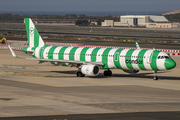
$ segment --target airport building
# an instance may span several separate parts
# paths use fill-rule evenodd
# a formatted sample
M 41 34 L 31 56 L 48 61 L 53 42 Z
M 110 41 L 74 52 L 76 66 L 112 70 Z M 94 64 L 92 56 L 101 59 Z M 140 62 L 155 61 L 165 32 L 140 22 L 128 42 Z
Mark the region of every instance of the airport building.
M 130 25 L 146 25 L 150 23 L 168 23 L 169 21 L 163 16 L 152 16 L 144 15 L 146 16 L 140 15 L 127 15 L 125 16 L 120 16 L 120 20 L 122 23 L 126 23 Z
M 120 20 L 119 22 L 115 22 L 112 20 L 104 20 L 106 21 L 102 22 L 102 26 L 109 26 L 114 27 L 112 26 L 117 27 L 115 26 L 124 27 L 138 27 L 136 26 L 140 27 L 155 28 L 170 28 L 179 26 L 177 24 L 171 23 L 163 16 L 146 15 L 126 15 L 124 16 L 120 16 Z

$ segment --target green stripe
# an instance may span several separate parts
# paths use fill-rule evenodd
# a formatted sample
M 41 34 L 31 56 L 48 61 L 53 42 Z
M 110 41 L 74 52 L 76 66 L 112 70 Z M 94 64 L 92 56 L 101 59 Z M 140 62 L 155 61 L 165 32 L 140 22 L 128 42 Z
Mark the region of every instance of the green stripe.
M 66 63 L 62 63 L 64 64 L 60 64 L 63 66 L 67 66 Z
M 25 20 L 25 23 L 27 36 L 29 46 L 30 46 L 30 42 L 29 29 L 30 29 L 29 26 L 29 20 L 31 19 L 28 18 L 23 19 Z
M 34 50 L 35 52 L 36 47 L 32 47 L 31 51 L 32 50 Z
M 92 52 L 91 58 L 91 62 L 96 62 L 97 52 L 98 52 L 100 48 L 95 48 Z
M 84 48 L 83 48 L 80 54 L 80 61 L 85 61 L 85 57 L 86 51 L 90 48 L 86 47 Z
M 109 51 L 113 48 L 109 48 L 105 49 L 102 55 L 102 59 L 103 65 L 104 63 L 103 69 L 109 69 L 108 64 L 108 57 Z
M 28 48 L 29 47 L 26 47 L 21 50 L 25 52 L 26 52 Z
M 49 62 L 52 64 L 56 65 L 56 63 L 54 62 Z
M 73 47 L 70 52 L 69 55 L 69 60 L 74 60 L 75 56 L 74 58 L 75 54 L 75 51 L 79 48 L 77 47 Z
M 139 56 L 142 58 L 138 58 L 138 60 L 143 61 L 142 63 L 144 63 L 144 62 L 143 59 L 144 56 L 147 50 L 141 50 L 138 55 Z M 144 64 L 139 64 L 138 65 L 141 70 L 146 70 L 144 66 Z
M 46 47 L 41 47 L 40 50 L 39 55 L 41 59 L 44 59 L 43 53 L 44 55 L 44 49 L 45 51 Z
M 36 51 L 37 48 L 33 47 L 32 50 Z M 35 52 L 31 55 L 36 58 L 35 53 Z
M 35 26 L 34 29 L 34 47 L 38 47 L 39 45 L 39 34 Z
M 125 56 L 125 61 L 128 61 L 126 60 L 131 61 L 131 58 L 132 54 L 135 50 L 136 49 L 132 49 L 128 50 L 128 51 Z M 128 62 L 127 64 L 126 62 L 126 66 L 130 69 L 134 69 L 131 63 L 132 62 Z
M 117 49 L 114 54 L 114 63 L 115 67 L 121 69 L 122 69 L 121 65 L 120 64 L 120 59 L 119 55 L 120 55 L 123 49 Z M 115 57 L 117 57 L 117 61 L 115 61 Z M 118 56 L 116 56 L 115 55 L 117 55 L 117 53 L 119 53 Z
M 54 50 L 58 47 L 56 46 L 52 47 L 51 47 L 48 53 L 48 59 L 53 59 Z
M 57 57 L 61 60 L 64 60 L 64 54 L 65 50 L 69 47 L 62 47 L 59 52 L 59 56 Z
M 158 57 L 158 54 L 162 51 L 153 51 L 152 55 L 153 53 L 152 58 L 150 65 L 153 70 L 159 71 L 159 69 L 158 69 L 156 61 Z

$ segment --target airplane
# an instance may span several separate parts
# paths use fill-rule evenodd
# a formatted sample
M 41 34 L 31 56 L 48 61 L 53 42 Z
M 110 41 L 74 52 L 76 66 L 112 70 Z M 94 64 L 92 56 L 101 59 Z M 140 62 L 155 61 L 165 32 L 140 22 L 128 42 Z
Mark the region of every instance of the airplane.
M 77 73 L 77 77 L 84 77 L 85 75 L 92 76 L 97 76 L 99 73 L 100 69 L 105 69 L 104 74 L 104 76 L 111 76 L 113 72 L 109 69 L 121 69 L 125 72 L 130 73 L 138 73 L 139 71 L 140 70 L 153 71 L 154 75 L 153 79 L 158 81 L 158 78 L 156 74 L 157 71 L 168 70 L 173 69 L 176 65 L 176 63 L 167 53 L 152 49 L 140 49 L 139 45 L 136 42 L 137 49 L 126 49 L 104 48 L 95 48 L 85 47 L 81 47 L 53 46 L 49 46 L 45 44 L 38 32 L 31 19 L 29 18 L 25 18 L 24 20 L 26 28 L 27 35 L 29 46 L 22 49 L 22 51 L 34 57 L 35 58 L 24 58 L 22 59 L 32 60 L 36 60 L 40 62 L 38 63 L 49 62 L 57 66 L 61 65 L 64 66 L 77 67 L 78 69 Z M 18 57 L 11 48 L 12 47 L 8 46 L 11 52 L 13 57 L 21 58 L 23 57 Z

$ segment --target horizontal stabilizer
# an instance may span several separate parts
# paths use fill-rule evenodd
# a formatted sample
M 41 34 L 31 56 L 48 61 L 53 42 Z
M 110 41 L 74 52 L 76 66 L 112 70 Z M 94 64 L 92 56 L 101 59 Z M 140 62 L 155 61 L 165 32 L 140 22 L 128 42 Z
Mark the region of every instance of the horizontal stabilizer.
M 10 46 L 8 45 L 9 48 L 13 57 L 18 57 L 16 55 Z

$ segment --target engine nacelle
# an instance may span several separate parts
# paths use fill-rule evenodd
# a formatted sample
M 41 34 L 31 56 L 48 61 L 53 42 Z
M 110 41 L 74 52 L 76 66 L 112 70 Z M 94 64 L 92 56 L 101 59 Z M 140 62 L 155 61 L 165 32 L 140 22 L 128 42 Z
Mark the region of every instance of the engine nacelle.
M 100 70 L 98 66 L 96 65 L 82 65 L 81 67 L 81 71 L 83 74 L 88 75 L 97 76 L 99 74 L 99 70 Z
M 139 70 L 123 70 L 124 72 L 129 73 L 135 73 L 135 74 L 139 72 Z

